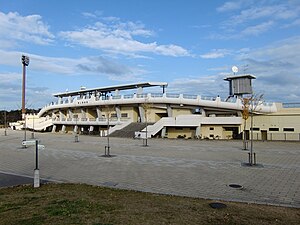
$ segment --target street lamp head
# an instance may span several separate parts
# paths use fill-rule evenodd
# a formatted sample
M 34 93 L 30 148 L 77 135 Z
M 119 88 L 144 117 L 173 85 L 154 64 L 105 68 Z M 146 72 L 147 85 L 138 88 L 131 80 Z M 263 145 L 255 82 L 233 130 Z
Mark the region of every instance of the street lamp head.
M 29 64 L 29 57 L 24 55 L 22 55 L 22 59 L 21 57 L 22 61 L 22 63 L 24 66 L 28 66 Z

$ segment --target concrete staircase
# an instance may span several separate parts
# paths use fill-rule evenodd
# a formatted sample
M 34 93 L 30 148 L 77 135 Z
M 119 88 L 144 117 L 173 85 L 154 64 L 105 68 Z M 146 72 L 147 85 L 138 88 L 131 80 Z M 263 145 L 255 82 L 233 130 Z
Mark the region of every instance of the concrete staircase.
M 140 123 L 134 122 L 132 123 L 131 123 L 122 129 L 118 130 L 115 131 L 110 134 L 110 137 L 116 137 L 133 138 L 135 136 L 135 132 L 137 131 L 141 131 L 142 130 L 146 127 L 146 123 Z M 148 124 L 149 126 L 149 123 Z

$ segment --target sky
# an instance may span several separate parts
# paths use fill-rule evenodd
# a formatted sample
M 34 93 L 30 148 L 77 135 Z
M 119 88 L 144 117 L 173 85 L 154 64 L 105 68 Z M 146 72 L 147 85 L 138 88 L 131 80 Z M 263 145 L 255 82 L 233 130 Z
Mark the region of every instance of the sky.
M 82 86 L 89 88 L 145 82 L 168 82 L 167 93 L 198 94 L 202 96 L 220 96 L 225 99 L 228 95 L 228 82 L 222 80 L 229 75 L 233 75 L 232 66 L 237 66 L 239 70 L 238 74 L 253 74 L 257 79 L 253 81 L 254 93 L 263 94 L 266 102 L 300 102 L 300 0 L 237 0 L 229 1 L 213 0 L 209 1 L 189 0 L 43 0 L 0 0 L 0 110 L 5 109 L 21 109 L 22 66 L 21 59 L 22 54 L 29 56 L 30 62 L 27 68 L 26 91 L 26 106 L 30 108 L 39 108 L 55 100 L 53 93 L 77 90 Z

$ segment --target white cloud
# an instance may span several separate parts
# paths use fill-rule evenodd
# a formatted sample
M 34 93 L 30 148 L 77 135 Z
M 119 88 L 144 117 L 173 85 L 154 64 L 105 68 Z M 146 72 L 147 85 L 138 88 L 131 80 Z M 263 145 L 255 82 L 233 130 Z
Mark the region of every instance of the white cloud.
M 228 1 L 230 2 L 225 2 L 222 6 L 218 7 L 217 10 L 219 12 L 225 12 L 235 10 L 240 9 L 241 5 L 241 2 L 239 1 Z
M 231 53 L 230 52 L 230 51 L 226 49 L 214 49 L 210 52 L 205 54 L 200 55 L 201 58 L 207 59 L 211 59 L 222 58 Z
M 61 57 L 57 58 L 25 53 L 30 57 L 30 63 L 27 69 L 29 75 L 36 77 L 31 80 L 27 87 L 28 104 L 33 106 L 31 107 L 39 107 L 51 101 L 52 95 L 51 90 L 57 88 L 52 86 L 50 91 L 47 87 L 41 87 L 37 79 L 50 80 L 55 79 L 60 76 L 60 80 L 66 82 L 73 82 L 72 78 L 64 79 L 65 76 L 93 76 L 93 78 L 109 79 L 112 80 L 131 82 L 140 80 L 144 78 L 144 75 L 147 71 L 138 67 L 132 67 L 118 63 L 112 60 L 105 59 L 104 57 L 97 57 L 65 58 Z M 0 105 L 4 105 L 8 108 L 20 108 L 21 82 L 22 74 L 21 73 L 0 73 Z M 1 60 L 0 61 L 0 65 L 2 65 L 19 68 L 21 69 L 22 66 L 21 61 L 21 55 L 24 53 L 13 51 L 4 51 L 0 49 Z M 54 75 L 53 79 L 46 76 L 50 76 Z
M 37 44 L 42 45 L 46 45 L 52 43 L 55 36 L 49 31 L 49 27 L 43 23 L 41 15 L 34 15 L 22 16 L 15 12 L 10 12 L 6 14 L 1 12 L 0 13 L 0 42 L 7 44 L 0 46 L 3 48 L 8 48 L 18 44 L 14 42 L 28 42 Z
M 298 15 L 297 10 L 288 7 L 287 5 L 282 4 L 280 5 L 272 5 L 266 6 L 252 7 L 248 9 L 242 10 L 239 15 L 233 16 L 230 21 L 230 24 L 237 24 L 244 23 L 251 20 L 255 20 L 263 18 L 265 18 L 269 19 L 269 18 L 281 20 L 282 19 L 286 20 L 284 19 L 296 18 Z
M 155 42 L 145 43 L 141 41 L 136 40 L 137 35 L 139 37 L 146 38 L 154 35 L 153 31 L 146 29 L 142 23 L 126 22 L 121 22 L 115 19 L 113 20 L 105 21 L 95 23 L 93 26 L 89 26 L 85 28 L 74 31 L 68 31 L 60 32 L 60 36 L 65 39 L 75 44 L 77 44 L 94 49 L 98 49 L 102 50 L 106 52 L 122 54 L 128 55 L 137 54 L 152 53 L 161 55 L 172 56 L 189 56 L 189 51 L 178 45 L 171 44 L 167 45 L 160 45 Z
M 193 76 L 189 77 L 190 76 L 184 76 L 187 78 L 182 78 L 176 79 L 171 82 L 169 82 L 168 92 L 184 93 L 189 94 L 197 94 L 203 96 L 215 97 L 219 95 L 225 99 L 228 95 L 228 83 L 223 80 L 224 76 L 221 74 L 217 74 L 219 75 L 214 75 L 210 76 L 206 75 Z
M 267 31 L 274 26 L 274 22 L 272 21 L 267 21 L 269 22 L 264 22 L 260 24 L 252 26 L 250 26 L 241 31 L 239 35 L 237 36 L 241 37 L 252 36 L 256 36 Z
M 280 28 L 288 28 L 294 26 L 298 26 L 300 17 L 300 6 L 290 1 L 273 1 L 269 0 L 261 1 L 249 1 L 249 2 L 241 0 L 242 1 L 233 1 L 227 2 L 217 9 L 220 12 L 226 12 L 230 15 L 228 19 L 226 19 L 220 24 L 220 28 L 222 32 L 219 34 L 210 35 L 210 38 L 217 39 L 236 39 L 243 38 L 251 36 L 257 36 L 267 32 L 276 25 Z
M 118 63 L 112 60 L 105 59 L 104 57 L 84 57 L 78 58 L 48 57 L 39 55 L 23 53 L 14 51 L 6 51 L 0 50 L 0 55 L 4 58 L 0 61 L 0 65 L 4 65 L 17 67 L 21 67 L 21 55 L 24 54 L 28 55 L 30 59 L 30 63 L 29 66 L 31 71 L 41 72 L 49 74 L 71 75 L 88 74 L 100 74 L 106 76 L 111 79 L 115 80 L 116 79 L 128 80 L 129 81 L 133 80 L 145 73 L 145 71 L 138 68 L 129 67 L 129 66 Z
M 276 101 L 283 101 L 298 102 L 300 97 L 300 67 L 299 63 L 300 59 L 300 36 L 289 38 L 259 49 L 254 49 L 245 54 L 241 55 L 238 59 L 248 64 L 248 71 L 257 76 L 257 80 L 254 85 L 256 91 L 261 93 L 265 92 L 266 98 Z
M 102 15 L 102 11 L 96 11 L 92 13 L 90 12 L 83 12 L 82 15 L 86 18 L 90 18 L 95 19 L 101 16 Z

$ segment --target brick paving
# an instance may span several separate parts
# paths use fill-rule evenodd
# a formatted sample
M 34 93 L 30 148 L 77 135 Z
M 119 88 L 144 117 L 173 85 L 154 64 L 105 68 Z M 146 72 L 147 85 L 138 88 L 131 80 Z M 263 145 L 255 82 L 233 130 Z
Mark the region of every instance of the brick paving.
M 110 138 L 111 146 L 111 154 L 115 156 L 110 158 L 102 157 L 107 140 L 105 137 L 80 136 L 78 144 L 74 142 L 74 136 L 48 133 L 36 133 L 36 136 L 46 148 L 40 151 L 40 170 L 41 178 L 52 181 L 82 183 L 166 194 L 233 201 L 279 205 L 300 208 L 300 142 L 254 142 L 254 149 L 257 155 L 257 161 L 262 167 L 246 167 L 241 164 L 248 161 L 248 151 L 242 150 L 242 141 L 221 141 L 152 139 L 148 140 L 149 146 L 144 148 L 141 140 L 121 138 Z M 8 136 L 4 136 L 4 131 L 0 129 L 0 172 L 29 176 L 33 176 L 34 164 L 34 147 L 22 148 L 21 144 L 24 132 L 8 130 Z M 236 189 L 229 187 L 229 183 L 242 185 L 244 189 Z

